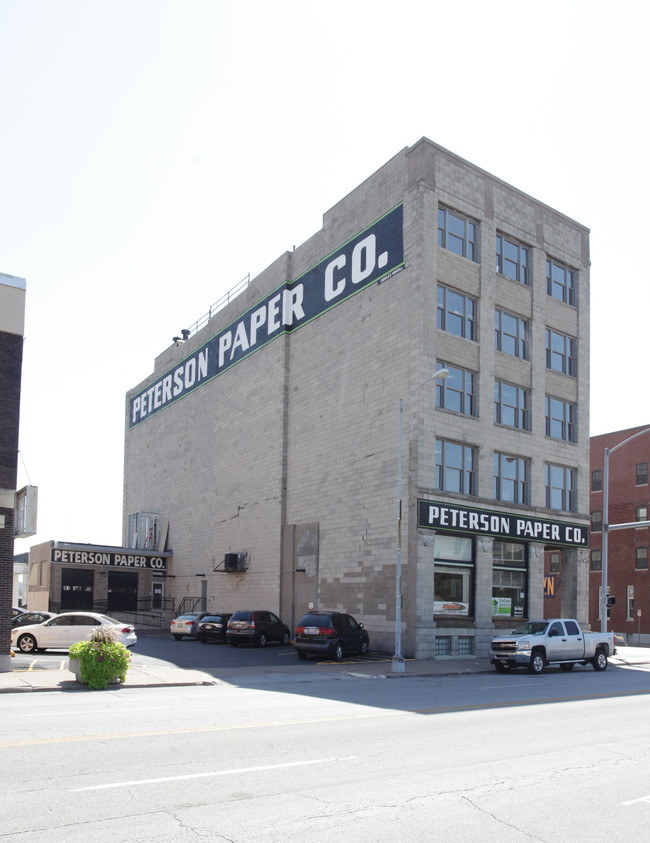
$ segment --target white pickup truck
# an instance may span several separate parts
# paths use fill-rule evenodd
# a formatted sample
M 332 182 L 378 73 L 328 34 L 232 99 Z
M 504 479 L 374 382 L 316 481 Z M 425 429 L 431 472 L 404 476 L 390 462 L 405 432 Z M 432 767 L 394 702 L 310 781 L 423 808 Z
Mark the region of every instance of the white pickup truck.
M 547 665 L 557 664 L 564 670 L 571 670 L 575 664 L 585 665 L 591 663 L 596 671 L 604 671 L 607 667 L 609 656 L 616 653 L 614 633 L 584 633 L 575 619 L 528 620 L 511 633 L 494 638 L 489 653 L 491 662 L 500 673 L 519 667 L 526 667 L 532 674 L 540 674 Z

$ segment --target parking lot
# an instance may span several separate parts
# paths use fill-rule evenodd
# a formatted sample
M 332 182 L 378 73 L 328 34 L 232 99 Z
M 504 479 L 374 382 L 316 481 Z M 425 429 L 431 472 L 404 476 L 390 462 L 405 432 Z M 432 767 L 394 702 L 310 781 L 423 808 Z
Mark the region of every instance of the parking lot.
M 138 643 L 132 650 L 132 664 L 150 665 L 155 664 L 170 664 L 178 667 L 201 670 L 219 668 L 279 668 L 299 671 L 320 665 L 342 664 L 347 665 L 390 662 L 392 655 L 371 651 L 367 656 L 347 656 L 339 663 L 323 659 L 300 660 L 291 644 L 287 646 L 270 644 L 263 648 L 252 646 L 239 646 L 235 648 L 221 643 L 203 644 L 192 638 L 176 641 L 168 631 L 138 631 Z M 23 654 L 16 650 L 12 663 L 12 670 L 16 671 L 68 669 L 68 656 L 66 650 L 55 650 L 30 654 Z

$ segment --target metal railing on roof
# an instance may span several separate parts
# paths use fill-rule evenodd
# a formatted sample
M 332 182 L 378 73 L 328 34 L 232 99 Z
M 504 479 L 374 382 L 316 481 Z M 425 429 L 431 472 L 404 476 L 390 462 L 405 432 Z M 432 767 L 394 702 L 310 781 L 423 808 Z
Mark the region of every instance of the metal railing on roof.
M 250 272 L 245 277 L 226 293 L 209 308 L 208 312 L 201 317 L 187 329 L 183 333 L 183 339 L 186 339 L 193 334 L 197 332 L 208 323 L 211 318 L 218 312 L 225 307 L 235 298 L 248 287 L 250 280 Z

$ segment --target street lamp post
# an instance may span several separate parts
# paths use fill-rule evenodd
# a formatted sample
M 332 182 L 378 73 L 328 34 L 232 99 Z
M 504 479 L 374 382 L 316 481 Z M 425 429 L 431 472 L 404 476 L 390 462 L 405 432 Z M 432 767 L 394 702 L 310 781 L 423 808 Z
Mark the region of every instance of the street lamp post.
M 604 455 L 603 488 L 602 560 L 601 567 L 601 603 L 600 607 L 601 619 L 601 632 L 607 632 L 607 614 L 608 602 L 607 597 L 608 575 L 608 536 L 610 528 L 608 515 L 609 481 L 609 458 L 612 453 L 636 438 L 650 431 L 649 427 L 634 434 L 611 448 L 605 448 Z M 636 522 L 629 524 L 622 524 L 612 525 L 611 529 L 620 529 L 630 527 L 648 526 L 648 522 Z
M 404 673 L 404 660 L 402 652 L 402 633 L 401 628 L 402 590 L 401 537 L 402 495 L 402 430 L 403 408 L 418 390 L 432 380 L 446 377 L 450 373 L 447 369 L 441 368 L 425 380 L 409 394 L 405 401 L 399 398 L 399 428 L 398 451 L 398 488 L 397 511 L 397 537 L 396 544 L 397 550 L 396 583 L 395 628 L 395 648 L 392 660 L 392 673 Z

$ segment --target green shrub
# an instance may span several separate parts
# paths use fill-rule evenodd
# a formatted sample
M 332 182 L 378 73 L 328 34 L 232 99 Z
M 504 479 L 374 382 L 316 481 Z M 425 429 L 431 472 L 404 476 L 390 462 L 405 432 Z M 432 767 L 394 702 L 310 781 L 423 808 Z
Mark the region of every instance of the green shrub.
M 75 643 L 69 648 L 69 658 L 80 660 L 80 672 L 82 680 L 87 683 L 90 689 L 105 689 L 111 680 L 118 678 L 121 682 L 125 680 L 131 657 L 131 653 L 124 645 L 117 641 L 115 633 L 109 628 L 99 627 L 90 634 L 89 640 Z

